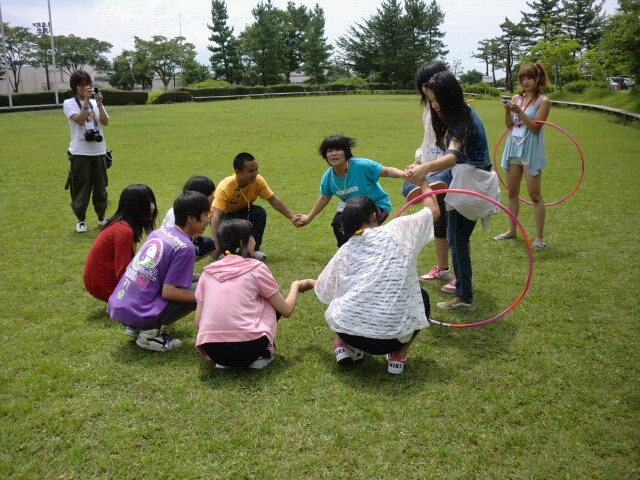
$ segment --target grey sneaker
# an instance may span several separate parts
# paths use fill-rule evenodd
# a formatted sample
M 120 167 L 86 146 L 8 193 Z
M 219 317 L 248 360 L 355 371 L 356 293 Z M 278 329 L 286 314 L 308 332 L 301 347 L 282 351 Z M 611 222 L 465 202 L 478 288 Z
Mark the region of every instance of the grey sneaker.
M 437 306 L 442 309 L 456 309 L 466 311 L 471 311 L 475 310 L 475 306 L 471 303 L 467 302 L 465 299 L 456 296 L 452 300 L 440 302 L 437 303 Z
M 99 220 L 98 223 L 99 227 L 103 227 L 107 224 L 108 220 L 106 217 L 104 218 L 101 219 L 103 220 Z
M 255 252 L 254 250 L 253 257 L 254 259 L 262 261 L 266 259 L 267 257 L 267 256 L 264 252 L 257 250 Z
M 182 342 L 178 339 L 173 339 L 166 333 L 161 332 L 161 329 L 153 329 L 141 331 L 136 341 L 137 345 L 145 349 L 162 352 L 171 350 L 180 346 Z
M 124 332 L 127 335 L 135 339 L 137 339 L 141 331 L 141 329 L 134 328 L 129 326 L 127 326 Z
M 86 233 L 87 231 L 87 227 L 85 222 L 83 221 L 78 221 L 76 225 L 76 232 L 79 233 Z

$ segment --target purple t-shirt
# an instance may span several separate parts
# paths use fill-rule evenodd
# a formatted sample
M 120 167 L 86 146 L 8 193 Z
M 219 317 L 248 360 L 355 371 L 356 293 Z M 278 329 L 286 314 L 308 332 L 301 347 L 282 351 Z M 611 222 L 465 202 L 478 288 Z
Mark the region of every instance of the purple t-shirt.
M 152 325 L 169 302 L 161 297 L 163 284 L 184 288 L 191 288 L 195 259 L 195 248 L 188 235 L 175 227 L 167 227 L 153 231 L 133 258 L 108 301 L 107 312 L 113 319 L 128 326 L 141 327 Z

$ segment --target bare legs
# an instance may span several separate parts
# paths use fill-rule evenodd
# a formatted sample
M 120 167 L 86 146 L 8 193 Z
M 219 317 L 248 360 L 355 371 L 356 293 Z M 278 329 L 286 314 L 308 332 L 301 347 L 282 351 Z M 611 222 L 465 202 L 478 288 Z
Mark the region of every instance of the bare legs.
M 541 183 L 542 171 L 536 177 L 532 176 L 529 170 L 521 165 L 510 163 L 507 170 L 508 202 L 508 209 L 518 218 L 520 202 L 519 199 L 521 181 L 524 174 L 528 193 L 533 205 L 533 211 L 535 226 L 535 238 L 534 243 L 539 244 L 543 244 L 543 234 L 546 210 L 544 200 L 541 193 Z M 508 232 L 503 233 L 504 237 L 514 237 L 517 233 L 516 223 L 510 219 Z

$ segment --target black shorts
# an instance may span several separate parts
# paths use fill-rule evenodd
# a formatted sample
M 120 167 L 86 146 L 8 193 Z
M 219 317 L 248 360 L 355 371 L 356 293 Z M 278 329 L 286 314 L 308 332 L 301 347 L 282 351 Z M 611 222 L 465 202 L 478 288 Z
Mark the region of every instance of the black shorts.
M 407 343 L 403 343 L 396 339 L 374 339 L 372 338 L 336 332 L 339 337 L 346 343 L 351 346 L 373 355 L 379 355 L 396 352 L 402 348 Z M 421 288 L 421 293 L 426 317 L 430 318 L 430 300 L 427 292 Z M 415 330 L 412 339 L 418 334 L 419 330 Z
M 447 223 L 447 213 L 445 203 L 445 198 L 446 194 L 440 194 L 435 196 L 440 210 L 440 215 L 438 219 L 434 224 L 434 238 L 446 239 Z
M 269 340 L 266 335 L 257 339 L 243 342 L 224 342 L 206 343 L 199 346 L 208 354 L 212 361 L 220 365 L 234 367 L 248 366 L 260 357 L 265 358 L 269 358 L 272 356 L 270 351 L 267 347 L 269 346 Z

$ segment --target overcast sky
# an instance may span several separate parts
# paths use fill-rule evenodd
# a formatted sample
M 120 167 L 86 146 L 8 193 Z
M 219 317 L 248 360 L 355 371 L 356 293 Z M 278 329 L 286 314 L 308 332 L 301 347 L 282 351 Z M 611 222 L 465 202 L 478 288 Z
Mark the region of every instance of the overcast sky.
M 113 47 L 107 57 L 113 58 L 123 50 L 134 48 L 134 35 L 146 40 L 157 34 L 170 38 L 181 35 L 196 46 L 197 61 L 209 66 L 208 38 L 211 33 L 207 26 L 211 21 L 211 0 L 50 0 L 53 29 L 54 35 L 74 35 L 85 38 L 92 37 L 111 43 Z M 449 50 L 446 60 L 450 63 L 460 59 L 464 71 L 475 69 L 483 72 L 483 64 L 470 56 L 477 51 L 479 41 L 501 35 L 500 25 L 507 17 L 516 23 L 522 18 L 521 11 L 530 12 L 525 0 L 438 0 L 438 4 L 445 14 L 445 21 L 440 27 L 445 33 L 444 42 Z M 311 9 L 318 3 L 323 9 L 325 17 L 325 34 L 330 44 L 334 45 L 337 38 L 346 34 L 349 27 L 368 19 L 377 12 L 383 0 L 292 0 L 296 6 L 304 5 Z M 32 23 L 49 22 L 47 0 L 0 0 L 0 5 L 3 21 L 13 26 L 32 27 Z M 229 17 L 228 24 L 234 28 L 234 35 L 238 36 L 254 20 L 251 11 L 261 0 L 226 0 Z M 605 0 L 604 9 L 608 14 L 614 14 L 618 5 L 617 0 Z M 272 0 L 273 6 L 286 10 L 287 0 Z

